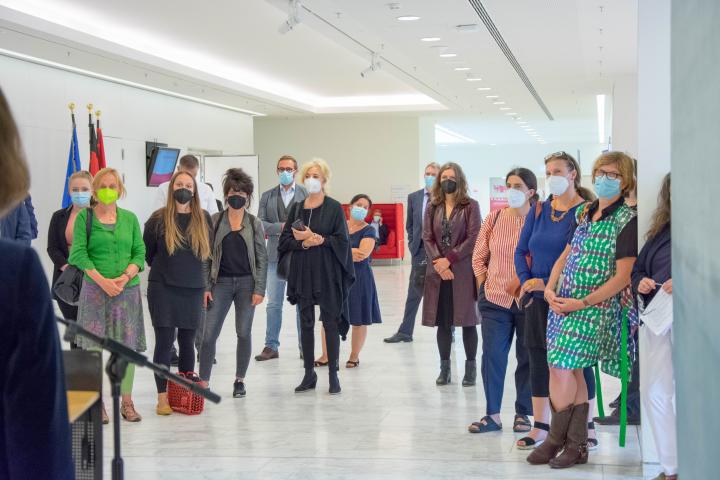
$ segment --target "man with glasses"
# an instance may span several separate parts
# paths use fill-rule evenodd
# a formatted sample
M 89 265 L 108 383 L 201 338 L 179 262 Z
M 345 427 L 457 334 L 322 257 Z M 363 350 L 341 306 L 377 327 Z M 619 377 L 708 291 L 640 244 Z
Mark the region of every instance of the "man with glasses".
M 276 170 L 279 177 L 279 185 L 263 193 L 260 201 L 258 215 L 263 224 L 267 240 L 268 263 L 267 282 L 267 321 L 265 346 L 262 352 L 254 358 L 259 361 L 279 358 L 279 338 L 282 322 L 282 310 L 284 299 L 286 282 L 277 276 L 278 259 L 278 242 L 290 209 L 294 203 L 303 202 L 308 195 L 306 190 L 303 186 L 295 184 L 294 178 L 297 171 L 297 161 L 290 155 L 283 155 L 278 161 Z M 298 347 L 300 344 L 299 315 L 295 315 L 298 332 Z

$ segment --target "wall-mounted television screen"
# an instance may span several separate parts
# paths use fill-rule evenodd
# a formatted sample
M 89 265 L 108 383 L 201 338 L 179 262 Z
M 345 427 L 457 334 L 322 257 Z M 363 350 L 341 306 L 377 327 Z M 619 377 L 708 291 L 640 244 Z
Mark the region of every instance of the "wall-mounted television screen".
M 158 186 L 162 183 L 169 181 L 174 173 L 180 151 L 179 149 L 163 147 L 157 147 L 153 149 L 148 165 L 147 172 L 147 186 Z

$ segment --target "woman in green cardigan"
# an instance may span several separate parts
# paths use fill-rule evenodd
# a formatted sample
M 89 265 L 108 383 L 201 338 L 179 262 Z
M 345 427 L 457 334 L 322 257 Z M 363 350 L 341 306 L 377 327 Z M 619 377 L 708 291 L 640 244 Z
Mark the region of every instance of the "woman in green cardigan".
M 132 212 L 119 208 L 115 202 L 126 193 L 119 173 L 111 168 L 104 168 L 97 173 L 93 182 L 93 195 L 97 202 L 92 210 L 86 209 L 79 213 L 76 219 L 71 252 L 68 262 L 85 272 L 85 279 L 81 290 L 78 307 L 78 324 L 98 335 L 112 338 L 139 352 L 146 351 L 146 344 L 140 286 L 138 274 L 144 267 L 145 247 L 138 219 Z M 139 422 L 142 418 L 135 410 L 131 395 L 134 376 L 134 365 L 129 364 L 121 388 L 122 397 L 121 412 L 124 419 L 131 422 Z M 79 337 L 78 344 L 83 348 L 98 348 L 95 344 Z M 86 228 L 87 216 L 92 213 L 89 241 Z M 108 418 L 103 406 L 103 423 L 108 423 Z

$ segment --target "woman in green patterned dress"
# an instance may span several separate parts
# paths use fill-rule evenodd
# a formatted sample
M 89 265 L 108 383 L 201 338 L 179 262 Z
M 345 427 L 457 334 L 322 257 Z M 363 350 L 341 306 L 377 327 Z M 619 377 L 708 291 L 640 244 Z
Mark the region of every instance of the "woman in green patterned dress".
M 631 273 L 637 254 L 637 214 L 625 204 L 624 196 L 634 188 L 633 160 L 622 152 L 609 152 L 601 155 L 595 162 L 592 173 L 598 200 L 577 210 L 576 214 L 577 226 L 570 236 L 568 245 L 554 266 L 545 293 L 551 311 L 548 318 L 547 343 L 550 372 L 550 397 L 553 414 L 550 432 L 546 441 L 527 458 L 531 464 L 549 464 L 553 468 L 565 468 L 588 461 L 587 434 L 588 394 L 582 370 L 602 362 L 604 370 L 615 376 L 620 376 L 620 358 L 629 353 L 620 351 L 620 327 L 623 317 L 628 317 L 628 324 L 637 323 L 637 313 L 625 294 L 630 284 Z

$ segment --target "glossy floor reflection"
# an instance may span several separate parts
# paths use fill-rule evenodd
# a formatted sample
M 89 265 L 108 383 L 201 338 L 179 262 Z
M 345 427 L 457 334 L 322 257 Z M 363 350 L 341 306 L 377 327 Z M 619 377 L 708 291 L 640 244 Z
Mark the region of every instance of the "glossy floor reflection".
M 218 347 L 218 363 L 213 373 L 212 388 L 224 397 L 220 405 L 207 404 L 203 415 L 192 417 L 175 414 L 169 417 L 155 416 L 155 384 L 148 370 L 136 371 L 135 405 L 145 419 L 139 424 L 122 423 L 126 478 L 134 480 L 241 479 L 516 479 L 566 479 L 602 480 L 650 478 L 656 469 L 642 472 L 637 428 L 629 428 L 627 448 L 617 447 L 617 427 L 599 428 L 600 450 L 591 453 L 589 465 L 558 472 L 545 467 L 532 467 L 525 462 L 526 453 L 513 448 L 516 437 L 511 430 L 514 395 L 512 375 L 507 375 L 503 433 L 470 435 L 465 427 L 482 416 L 485 404 L 480 378 L 475 388 L 460 387 L 464 357 L 461 341 L 453 347 L 453 384 L 437 388 L 434 382 L 439 369 L 434 329 L 417 326 L 414 343 L 392 345 L 384 344 L 381 339 L 392 334 L 399 325 L 404 305 L 409 266 L 384 266 L 375 268 L 384 324 L 371 326 L 359 369 L 345 370 L 349 341 L 341 345 L 341 372 L 342 396 L 329 396 L 326 370 L 320 369 L 317 391 L 299 395 L 292 392 L 302 377 L 292 308 L 287 305 L 279 359 L 260 363 L 252 360 L 247 379 L 248 396 L 243 399 L 232 399 L 235 346 L 233 314 L 227 320 Z M 253 334 L 253 354 L 262 351 L 265 329 L 265 304 L 256 313 Z M 105 477 L 110 478 L 110 458 L 112 454 L 112 428 L 105 428 Z M 605 396 L 610 399 L 618 392 L 614 382 L 605 379 Z M 149 346 L 154 345 L 148 315 Z

